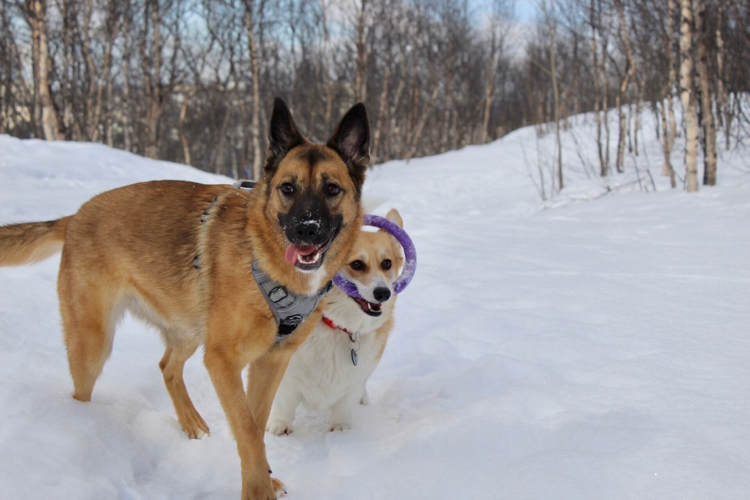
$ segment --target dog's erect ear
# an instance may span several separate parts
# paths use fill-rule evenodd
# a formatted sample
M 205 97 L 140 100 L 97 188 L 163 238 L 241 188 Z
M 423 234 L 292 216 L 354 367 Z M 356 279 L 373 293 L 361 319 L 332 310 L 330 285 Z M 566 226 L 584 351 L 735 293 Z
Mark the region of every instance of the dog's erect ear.
M 403 220 L 398 211 L 394 208 L 389 210 L 386 216 L 386 219 L 394 223 L 403 229 Z M 402 251 L 401 244 L 395 236 L 389 235 L 393 243 L 396 250 L 396 259 L 398 263 L 397 268 L 399 268 L 403 263 L 403 256 Z M 378 232 L 387 232 L 384 230 L 379 228 Z
M 394 223 L 400 227 L 403 228 L 403 220 L 398 211 L 394 208 L 393 208 L 386 214 L 386 219 Z
M 270 125 L 269 136 L 269 143 L 264 170 L 266 175 L 270 176 L 278 166 L 279 163 L 291 149 L 306 142 L 304 138 L 298 131 L 289 109 L 283 100 L 277 97 L 274 102 Z
M 363 103 L 357 103 L 343 117 L 336 130 L 326 145 L 335 150 L 349 167 L 350 173 L 359 190 L 363 184 L 365 170 L 370 160 L 369 154 L 370 132 L 366 109 Z

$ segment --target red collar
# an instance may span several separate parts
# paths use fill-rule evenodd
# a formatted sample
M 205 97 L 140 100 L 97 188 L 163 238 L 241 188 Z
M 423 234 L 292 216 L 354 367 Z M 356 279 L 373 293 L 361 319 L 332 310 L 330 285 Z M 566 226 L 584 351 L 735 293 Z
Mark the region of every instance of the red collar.
M 323 315 L 322 320 L 323 322 L 332 329 L 337 330 L 339 330 L 345 333 L 353 340 L 356 336 L 356 334 L 336 324 L 329 318 Z

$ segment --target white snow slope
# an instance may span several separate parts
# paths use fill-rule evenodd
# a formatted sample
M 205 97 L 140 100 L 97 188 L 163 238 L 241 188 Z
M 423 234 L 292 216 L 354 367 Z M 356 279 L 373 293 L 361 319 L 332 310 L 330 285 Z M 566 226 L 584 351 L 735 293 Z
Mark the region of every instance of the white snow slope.
M 299 412 L 294 434 L 285 437 L 265 436 L 273 473 L 288 485 L 290 499 L 744 499 L 750 497 L 750 175 L 740 152 L 721 152 L 718 186 L 693 194 L 671 189 L 660 174 L 661 157 L 650 120 L 646 120 L 638 157 L 628 155 L 625 174 L 613 174 L 605 183 L 594 174 L 591 124 L 581 123 L 565 135 L 566 189 L 554 201 L 542 203 L 528 172 L 550 162 L 551 136 L 537 145 L 533 129 L 523 129 L 491 144 L 429 158 L 387 164 L 370 171 L 364 196 L 389 199 L 378 211 L 398 207 L 420 255 L 416 277 L 397 303 L 397 323 L 381 364 L 369 382 L 371 405 L 357 408 L 352 431 L 327 433 L 326 416 Z M 210 437 L 190 441 L 179 428 L 157 364 L 164 349 L 155 330 L 127 317 L 116 334 L 114 350 L 88 404 L 74 401 L 61 332 L 55 285 L 59 256 L 34 266 L 0 269 L 0 497 L 4 499 L 238 499 L 240 491 L 239 460 L 226 420 L 198 354 L 186 366 L 186 380 L 194 402 L 212 429 Z M 155 178 L 221 182 L 227 180 L 182 166 L 153 161 L 97 145 L 22 141 L 0 136 L 0 223 L 46 220 L 73 213 L 87 198 L 115 186 Z M 682 172 L 679 140 L 674 165 Z M 603 196 L 606 182 L 614 189 Z

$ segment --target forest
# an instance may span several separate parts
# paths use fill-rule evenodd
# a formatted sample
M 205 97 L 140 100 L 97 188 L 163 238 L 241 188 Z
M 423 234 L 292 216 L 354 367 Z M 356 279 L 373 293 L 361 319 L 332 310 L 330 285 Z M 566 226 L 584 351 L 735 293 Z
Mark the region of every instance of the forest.
M 690 191 L 716 183 L 717 142 L 732 148 L 749 122 L 742 105 L 746 98 L 750 55 L 750 2 L 738 0 L 536 0 L 536 18 L 518 23 L 511 0 L 328 0 L 0 0 L 0 132 L 22 138 L 97 142 L 153 158 L 183 163 L 231 177 L 258 178 L 266 148 L 265 129 L 274 95 L 286 99 L 302 131 L 311 139 L 325 142 L 343 111 L 359 100 L 368 106 L 373 164 L 430 155 L 492 141 L 519 127 L 535 125 L 539 134 L 560 134 L 580 112 L 594 114 L 600 175 L 607 176 L 622 171 L 625 152 L 638 155 L 638 131 L 643 113 L 654 113 L 662 123 L 657 132 L 663 145 L 663 174 Z M 686 136 L 685 165 L 674 165 L 670 156 L 676 135 Z M 558 146 L 555 190 L 564 189 L 562 148 Z M 609 113 L 617 113 L 616 127 L 603 118 Z

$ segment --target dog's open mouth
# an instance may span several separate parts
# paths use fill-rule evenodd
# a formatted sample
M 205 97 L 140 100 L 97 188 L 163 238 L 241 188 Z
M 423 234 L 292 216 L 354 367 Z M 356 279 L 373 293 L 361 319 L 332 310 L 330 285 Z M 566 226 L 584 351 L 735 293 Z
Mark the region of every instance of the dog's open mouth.
M 313 271 L 319 268 L 322 263 L 324 254 L 330 246 L 333 238 L 324 243 L 319 245 L 302 245 L 290 244 L 285 253 L 285 257 L 286 261 L 303 271 Z
M 353 300 L 359 304 L 361 309 L 368 315 L 376 317 L 382 314 L 382 303 L 372 303 L 360 298 L 350 297 Z

